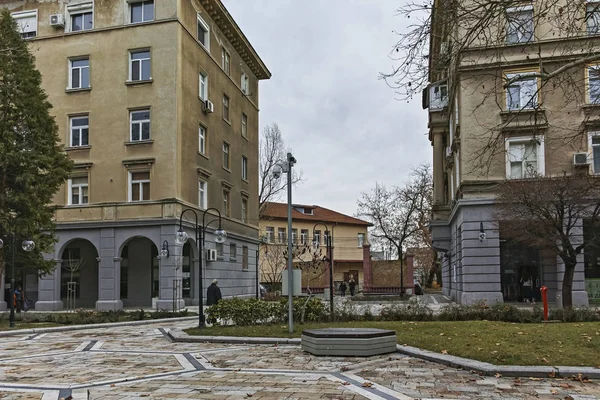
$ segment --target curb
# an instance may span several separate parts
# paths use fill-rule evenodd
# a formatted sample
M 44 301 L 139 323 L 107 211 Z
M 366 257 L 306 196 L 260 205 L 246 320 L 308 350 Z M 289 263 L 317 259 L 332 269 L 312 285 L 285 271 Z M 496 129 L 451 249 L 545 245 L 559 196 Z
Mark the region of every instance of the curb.
M 523 366 L 497 365 L 461 357 L 442 354 L 409 346 L 397 345 L 397 351 L 402 354 L 453 367 L 482 373 L 486 375 L 494 375 L 498 374 L 508 377 L 530 377 L 541 378 L 558 377 L 567 378 L 581 374 L 584 377 L 592 379 L 600 379 L 600 369 L 591 367 L 555 366 Z
M 94 324 L 76 325 L 26 329 L 21 329 L 10 331 L 0 331 L 0 337 L 4 337 L 25 334 L 32 334 L 54 332 L 59 332 L 80 330 L 97 329 L 125 326 L 131 326 L 178 321 L 196 320 L 198 316 L 192 316 L 190 317 L 185 317 L 167 318 L 150 320 L 130 321 Z
M 409 346 L 396 345 L 397 353 L 452 367 L 481 373 L 492 376 L 499 374 L 506 377 L 522 377 L 545 378 L 558 377 L 567 378 L 580 375 L 590 379 L 600 379 L 600 369 L 591 367 L 555 366 L 523 366 L 497 365 L 461 357 L 442 354 Z M 195 343 L 257 344 L 266 345 L 277 345 L 281 344 L 294 345 L 301 345 L 301 339 L 297 338 L 240 337 L 228 336 L 192 336 L 179 329 L 172 329 L 167 334 L 174 342 Z
M 301 339 L 297 338 L 280 338 L 258 337 L 245 337 L 223 336 L 192 336 L 179 329 L 172 329 L 167 334 L 174 342 L 197 343 L 216 343 L 239 344 L 249 344 L 276 345 L 280 344 L 299 345 L 301 344 Z

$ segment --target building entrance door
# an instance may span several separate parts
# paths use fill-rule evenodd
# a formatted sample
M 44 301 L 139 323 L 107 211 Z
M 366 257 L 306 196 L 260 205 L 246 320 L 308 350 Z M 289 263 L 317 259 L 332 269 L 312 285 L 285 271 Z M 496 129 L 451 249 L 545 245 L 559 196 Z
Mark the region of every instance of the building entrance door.
M 542 284 L 543 277 L 540 252 L 537 249 L 514 241 L 500 239 L 501 286 L 504 300 L 506 302 L 524 301 L 523 296 L 523 288 L 521 285 L 521 279 L 525 277 L 530 277 L 532 284 L 531 288 L 532 296 L 536 301 L 540 301 L 540 288 Z

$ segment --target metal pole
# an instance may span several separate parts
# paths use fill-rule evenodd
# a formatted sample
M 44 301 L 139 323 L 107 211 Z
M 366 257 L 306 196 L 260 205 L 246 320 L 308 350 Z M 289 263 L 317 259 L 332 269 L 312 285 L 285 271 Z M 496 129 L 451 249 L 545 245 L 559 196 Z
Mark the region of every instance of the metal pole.
M 291 153 L 287 153 L 287 189 L 288 211 L 288 284 L 288 321 L 289 333 L 293 333 L 294 329 L 293 324 L 293 260 L 292 237 L 291 233 L 292 231 L 292 165 L 291 161 L 292 157 Z
M 327 246 L 329 262 L 329 266 L 330 288 L 330 310 L 331 320 L 334 321 L 334 294 L 333 271 L 333 250 L 332 246 L 333 236 L 333 227 L 327 238 Z
M 11 270 L 11 283 L 10 298 L 10 302 L 11 306 L 10 311 L 9 325 L 11 328 L 15 326 L 15 251 L 16 253 L 15 244 L 15 233 L 13 227 L 11 235 L 11 248 L 12 256 L 11 254 L 12 259 Z
M 203 227 L 198 227 L 197 223 L 195 228 L 196 234 L 199 251 L 199 279 L 198 283 L 199 291 L 199 328 L 203 328 L 205 325 L 205 318 L 203 308 L 203 283 L 202 279 L 203 275 L 203 238 L 204 234 Z
M 259 277 L 259 254 L 260 250 L 257 250 L 256 253 L 255 259 L 256 265 L 256 298 L 259 299 L 260 297 Z M 259 249 L 260 249 L 260 243 L 259 245 Z

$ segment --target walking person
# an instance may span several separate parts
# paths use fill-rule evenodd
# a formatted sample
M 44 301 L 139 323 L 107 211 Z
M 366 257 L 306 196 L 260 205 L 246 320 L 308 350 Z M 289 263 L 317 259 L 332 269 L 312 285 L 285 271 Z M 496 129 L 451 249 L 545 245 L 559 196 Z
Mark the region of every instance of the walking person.
M 526 302 L 533 302 L 532 293 L 532 282 L 531 277 L 528 272 L 527 270 L 524 275 L 523 275 L 521 279 L 522 291 L 523 300 Z
M 339 287 L 341 294 L 342 297 L 345 297 L 346 289 L 347 291 L 347 286 L 345 281 L 342 281 Z
M 16 311 L 18 313 L 20 313 L 23 307 L 23 299 L 24 299 L 21 285 L 19 285 L 14 292 L 14 299 Z
M 214 279 L 209 287 L 208 286 L 207 293 L 207 306 L 209 306 L 217 304 L 222 298 L 221 292 L 219 287 L 218 286 L 218 280 Z
M 348 285 L 350 290 L 350 295 L 353 296 L 354 296 L 355 293 L 356 283 L 353 278 L 351 278 Z

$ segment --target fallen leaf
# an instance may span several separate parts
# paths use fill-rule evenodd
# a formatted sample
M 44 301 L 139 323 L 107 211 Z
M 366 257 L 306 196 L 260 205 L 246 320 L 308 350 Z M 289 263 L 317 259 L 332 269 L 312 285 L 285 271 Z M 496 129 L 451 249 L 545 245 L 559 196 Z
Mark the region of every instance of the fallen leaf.
M 441 353 L 444 354 L 448 354 L 447 350 L 442 350 Z
M 343 385 L 347 385 L 345 386 L 351 385 L 349 382 L 345 381 L 341 384 Z
M 543 381 L 544 379 L 542 378 L 530 377 L 529 380 L 534 381 Z
M 552 389 L 550 390 L 551 394 L 555 395 L 558 394 L 558 390 L 554 389 Z
M 541 361 L 545 363 L 549 363 L 549 360 L 544 357 L 544 358 L 541 359 Z
M 370 382 L 364 382 L 362 385 L 362 387 L 373 388 L 373 384 Z
M 441 333 L 438 335 L 443 336 L 445 335 L 445 333 Z
M 496 373 L 495 376 L 496 378 L 500 378 L 503 376 L 499 373 Z
M 548 374 L 549 378 L 555 378 L 556 376 L 556 375 L 555 371 L 553 371 Z
M 342 371 L 347 371 L 350 369 L 346 366 L 343 366 L 339 369 Z

